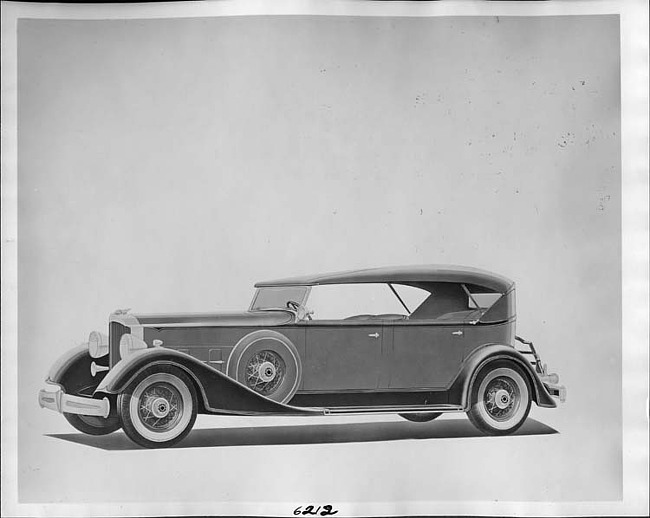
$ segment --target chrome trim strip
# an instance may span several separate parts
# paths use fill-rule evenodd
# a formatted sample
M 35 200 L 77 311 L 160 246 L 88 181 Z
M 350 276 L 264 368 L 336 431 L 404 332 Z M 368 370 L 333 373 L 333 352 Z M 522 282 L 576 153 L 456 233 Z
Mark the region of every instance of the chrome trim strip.
M 299 390 L 296 394 L 346 394 L 351 393 L 360 394 L 393 393 L 414 393 L 437 392 L 444 392 L 448 390 L 443 387 L 408 388 L 404 388 L 360 389 L 339 389 L 325 390 L 321 389 L 303 390 Z
M 175 323 L 152 323 L 142 324 L 141 327 L 150 329 L 167 328 L 179 328 L 202 327 L 259 327 L 259 324 L 252 322 L 248 323 L 223 325 L 212 321 L 206 322 Z
M 412 406 L 396 406 L 346 407 L 326 408 L 325 413 L 330 415 L 337 414 L 372 414 L 395 413 L 411 413 L 434 412 L 465 412 L 461 406 L 446 404 L 440 405 Z
M 51 392 L 44 390 L 40 390 L 38 395 L 39 407 L 46 408 L 61 413 L 67 413 L 102 417 L 107 418 L 110 412 L 110 402 L 106 396 L 102 400 L 71 395 L 67 394 L 61 390 Z
M 480 325 L 481 327 L 502 325 L 512 323 L 516 321 L 516 315 L 505 320 L 490 322 L 481 322 L 478 320 L 441 321 L 436 319 L 400 320 L 391 321 L 387 320 L 370 321 L 373 322 L 390 322 L 390 325 L 399 326 L 407 326 L 411 327 L 420 326 L 451 327 Z M 358 324 L 355 320 L 348 323 L 339 320 L 335 322 L 341 322 L 345 326 Z M 315 324 L 311 325 L 338 325 L 336 324 L 318 324 L 319 320 L 314 320 Z M 368 321 L 359 321 L 362 325 L 366 325 Z

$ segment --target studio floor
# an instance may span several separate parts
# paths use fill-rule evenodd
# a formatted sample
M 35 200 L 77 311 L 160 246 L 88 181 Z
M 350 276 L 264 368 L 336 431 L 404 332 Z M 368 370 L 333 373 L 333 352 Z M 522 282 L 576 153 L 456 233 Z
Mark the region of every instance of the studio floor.
M 190 436 L 173 448 L 158 450 L 140 449 L 120 431 L 105 437 L 86 436 L 73 430 L 62 417 L 42 410 L 41 420 L 47 430 L 30 429 L 19 440 L 30 447 L 20 450 L 20 502 L 287 502 L 287 513 L 298 504 L 356 501 L 391 502 L 458 500 L 511 501 L 539 501 L 614 500 L 620 497 L 620 466 L 604 447 L 600 456 L 588 454 L 592 444 L 584 432 L 577 433 L 563 424 L 564 411 L 533 408 L 530 418 L 514 436 L 488 437 L 481 435 L 462 414 L 449 414 L 429 423 L 410 423 L 396 416 L 298 417 L 228 417 L 200 416 Z M 581 474 L 601 472 L 602 490 L 595 496 L 591 486 L 580 484 Z M 566 463 L 567 451 L 572 451 L 572 463 Z

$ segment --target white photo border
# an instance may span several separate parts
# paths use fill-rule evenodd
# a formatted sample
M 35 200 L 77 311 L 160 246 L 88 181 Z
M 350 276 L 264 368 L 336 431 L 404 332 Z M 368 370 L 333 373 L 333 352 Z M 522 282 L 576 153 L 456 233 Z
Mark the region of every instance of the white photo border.
M 439 515 L 473 514 L 502 516 L 647 515 L 648 507 L 648 106 L 648 4 L 642 0 L 616 1 L 487 2 L 483 1 L 445 2 L 302 1 L 298 0 L 254 1 L 218 1 L 148 4 L 98 4 L 74 5 L 2 3 L 2 365 L 2 516 L 201 515 L 287 515 L 287 503 L 176 504 L 172 503 L 22 504 L 18 502 L 17 473 L 17 350 L 17 22 L 19 18 L 62 19 L 112 19 L 200 17 L 256 15 L 432 16 L 464 15 L 481 16 L 527 16 L 619 14 L 621 26 L 622 148 L 622 200 L 623 380 L 623 500 L 616 502 L 413 502 L 397 504 L 389 502 L 332 502 L 340 516 Z

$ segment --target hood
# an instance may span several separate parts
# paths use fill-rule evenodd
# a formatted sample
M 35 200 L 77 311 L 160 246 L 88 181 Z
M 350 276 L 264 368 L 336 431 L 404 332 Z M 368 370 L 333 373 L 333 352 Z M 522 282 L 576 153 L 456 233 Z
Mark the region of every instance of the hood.
M 181 327 L 190 326 L 195 327 L 204 326 L 208 327 L 221 326 L 277 326 L 294 322 L 294 316 L 290 311 L 280 310 L 267 310 L 263 311 L 230 312 L 218 313 L 185 313 L 163 314 L 132 314 L 143 327 Z

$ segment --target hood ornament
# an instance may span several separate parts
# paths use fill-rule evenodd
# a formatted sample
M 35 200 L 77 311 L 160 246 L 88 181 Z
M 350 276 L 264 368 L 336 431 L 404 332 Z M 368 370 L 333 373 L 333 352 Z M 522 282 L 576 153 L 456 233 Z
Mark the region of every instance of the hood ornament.
M 114 312 L 115 315 L 123 315 L 128 313 L 131 309 L 132 308 L 126 308 L 122 309 L 116 309 Z

